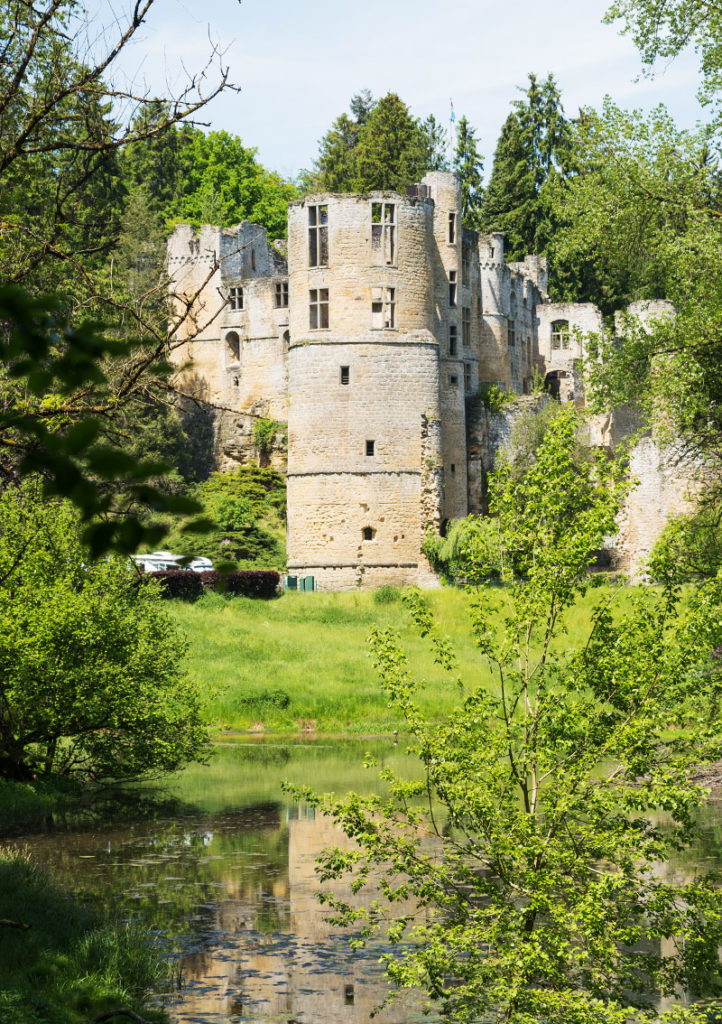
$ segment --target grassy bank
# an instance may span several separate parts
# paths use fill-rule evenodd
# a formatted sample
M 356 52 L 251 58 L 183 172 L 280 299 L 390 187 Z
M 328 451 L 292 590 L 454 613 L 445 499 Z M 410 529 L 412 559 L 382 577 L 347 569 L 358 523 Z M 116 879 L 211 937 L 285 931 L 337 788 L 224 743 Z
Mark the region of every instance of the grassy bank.
M 429 656 L 426 644 L 415 634 L 398 593 L 287 593 L 273 602 L 207 595 L 195 604 L 170 603 L 171 612 L 189 637 L 188 669 L 207 695 L 209 720 L 216 726 L 279 733 L 296 733 L 313 727 L 318 732 L 358 735 L 390 732 L 404 724 L 390 711 L 369 657 L 366 640 L 372 625 L 394 627 L 401 634 L 414 676 L 423 682 L 421 698 L 428 715 L 440 718 L 453 704 L 458 694 Z M 462 678 L 469 683 L 488 680 L 488 671 L 471 638 L 467 596 L 463 591 L 449 588 L 427 593 L 441 630 L 453 639 Z M 586 638 L 592 608 L 602 596 L 594 589 L 568 614 L 564 647 L 576 647 Z M 504 616 L 504 591 L 490 586 L 483 596 L 499 624 Z M 622 604 L 630 598 L 627 590 L 617 598 Z
M 131 1007 L 149 1019 L 163 1019 L 142 1007 L 143 995 L 167 975 L 168 968 L 144 931 L 128 925 L 103 921 L 98 913 L 56 887 L 24 852 L 0 851 L 0 1020 L 5 1024 L 82 1024 L 111 1009 Z

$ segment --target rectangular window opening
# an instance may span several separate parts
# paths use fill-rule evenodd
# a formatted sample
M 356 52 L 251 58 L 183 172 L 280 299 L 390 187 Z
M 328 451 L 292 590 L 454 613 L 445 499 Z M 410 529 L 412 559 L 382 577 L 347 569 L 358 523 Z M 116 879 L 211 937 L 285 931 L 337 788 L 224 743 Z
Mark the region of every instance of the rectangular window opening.
M 371 308 L 372 316 L 372 329 L 395 329 L 395 307 L 396 303 L 395 294 L 395 288 L 378 288 L 372 288 L 372 304 Z
M 366 440 L 365 447 L 367 457 L 374 456 L 375 452 L 375 440 Z
M 457 270 L 449 270 L 449 305 L 452 307 L 456 307 L 457 303 Z
M 448 216 L 448 240 L 450 244 L 454 244 L 456 241 L 456 212 L 450 212 Z
M 309 266 L 328 266 L 328 205 L 313 205 L 308 207 L 309 255 Z
M 244 306 L 243 301 L 244 300 L 242 287 L 231 287 L 229 290 L 229 308 L 236 311 L 243 310 Z
M 470 348 L 471 344 L 471 307 L 462 307 L 462 335 L 463 347 L 466 349 Z
M 396 220 L 395 203 L 375 202 L 371 204 L 371 237 L 372 253 L 375 263 L 379 262 L 388 265 L 393 265 L 396 261 Z
M 278 308 L 283 308 L 288 307 L 288 282 L 278 282 L 275 286 L 275 306 Z
M 471 276 L 470 269 L 471 265 L 470 256 L 467 249 L 462 257 L 462 285 L 469 286 Z
M 329 289 L 311 289 L 309 294 L 310 296 L 309 308 L 311 329 L 326 329 L 329 325 Z
M 458 384 L 458 375 L 450 375 L 448 379 L 449 379 L 449 385 L 452 386 L 457 386 Z
M 470 364 L 466 363 L 464 365 L 464 388 L 467 393 L 471 390 L 471 368 Z
M 449 347 L 448 345 L 449 356 L 457 356 L 457 347 L 458 329 L 456 325 L 453 324 L 449 326 Z
M 343 385 L 348 385 L 350 379 L 349 366 L 340 366 L 340 383 Z

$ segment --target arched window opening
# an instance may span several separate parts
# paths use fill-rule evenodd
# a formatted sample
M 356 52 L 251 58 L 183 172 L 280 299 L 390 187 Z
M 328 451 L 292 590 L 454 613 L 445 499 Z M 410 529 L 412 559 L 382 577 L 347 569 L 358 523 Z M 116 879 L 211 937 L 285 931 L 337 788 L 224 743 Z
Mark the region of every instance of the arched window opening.
M 516 317 L 517 313 L 517 301 L 516 292 L 512 288 L 510 296 L 510 313 L 511 317 Z
M 375 530 L 369 526 L 365 526 L 362 531 L 363 540 L 368 541 L 373 540 L 375 534 Z
M 226 336 L 226 341 L 228 357 L 230 362 L 240 362 L 240 338 L 237 332 L 231 331 Z
M 566 349 L 569 347 L 570 331 L 569 321 L 565 320 L 559 320 L 552 323 L 552 350 Z
M 284 351 L 288 350 L 290 343 L 290 333 L 288 330 L 284 330 L 282 337 L 283 347 Z

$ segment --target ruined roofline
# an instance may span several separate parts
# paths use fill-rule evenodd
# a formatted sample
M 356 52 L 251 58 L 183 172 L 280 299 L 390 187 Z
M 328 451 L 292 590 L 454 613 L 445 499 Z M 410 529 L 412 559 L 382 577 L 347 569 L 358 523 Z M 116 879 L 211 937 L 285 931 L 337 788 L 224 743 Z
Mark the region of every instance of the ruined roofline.
M 330 199 L 340 199 L 377 200 L 381 201 L 392 200 L 399 202 L 407 202 L 411 203 L 426 202 L 433 204 L 434 200 L 430 197 L 421 197 L 411 196 L 392 190 L 371 190 L 366 192 L 334 192 L 330 191 L 310 193 L 300 199 L 293 200 L 288 203 L 288 208 L 302 207 L 306 203 L 310 201 L 315 204 Z

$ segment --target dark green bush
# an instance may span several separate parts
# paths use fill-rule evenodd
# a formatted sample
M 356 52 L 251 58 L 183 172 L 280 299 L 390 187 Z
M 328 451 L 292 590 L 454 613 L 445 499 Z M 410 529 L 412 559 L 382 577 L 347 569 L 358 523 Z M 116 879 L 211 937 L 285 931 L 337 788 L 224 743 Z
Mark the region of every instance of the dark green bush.
M 203 584 L 198 573 L 188 570 L 168 570 L 166 571 L 158 571 L 146 574 L 149 578 L 156 579 L 160 584 L 162 597 L 168 599 L 174 598 L 192 601 L 198 598 L 203 593 Z

